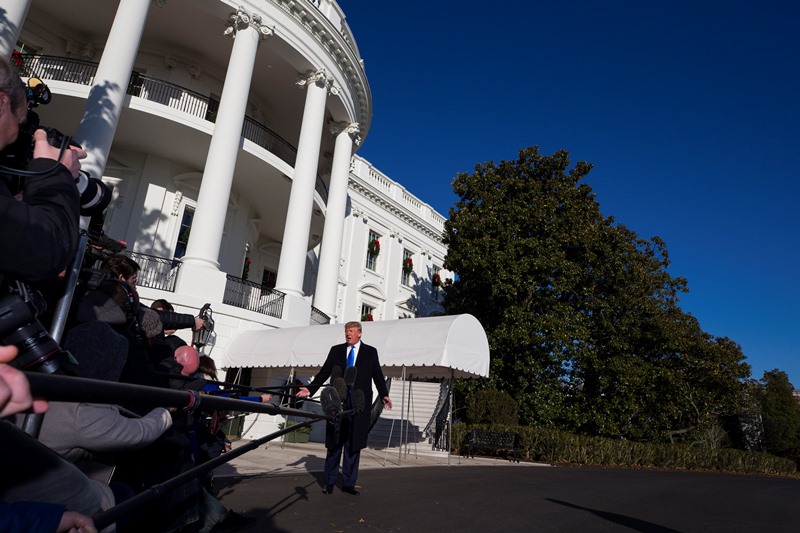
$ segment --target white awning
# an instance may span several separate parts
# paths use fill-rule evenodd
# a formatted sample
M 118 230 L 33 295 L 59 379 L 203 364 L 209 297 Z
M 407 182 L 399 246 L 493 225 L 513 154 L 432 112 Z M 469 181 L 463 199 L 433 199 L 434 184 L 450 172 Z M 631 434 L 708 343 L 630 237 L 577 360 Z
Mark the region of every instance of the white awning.
M 401 377 L 405 367 L 405 376 L 426 378 L 441 377 L 489 377 L 489 346 L 483 327 L 473 315 L 460 315 L 384 321 L 362 322 L 363 342 L 377 348 L 382 368 L 386 377 Z M 304 368 L 316 371 L 323 363 L 331 346 L 344 343 L 344 324 L 336 324 L 242 332 L 230 343 L 218 363 L 223 367 L 283 368 L 287 370 Z

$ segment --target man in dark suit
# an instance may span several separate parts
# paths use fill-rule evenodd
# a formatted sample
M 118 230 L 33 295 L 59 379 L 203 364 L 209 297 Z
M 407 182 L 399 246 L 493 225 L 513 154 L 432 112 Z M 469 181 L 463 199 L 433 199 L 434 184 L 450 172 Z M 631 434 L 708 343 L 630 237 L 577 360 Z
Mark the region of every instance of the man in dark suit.
M 376 349 L 361 342 L 362 328 L 360 322 L 347 322 L 345 326 L 346 343 L 333 346 L 330 351 L 320 371 L 307 388 L 301 388 L 296 395 L 301 398 L 312 396 L 330 376 L 335 366 L 345 370 L 348 366 L 355 366 L 356 374 L 352 389 L 363 391 L 366 408 L 350 417 L 346 417 L 341 421 L 338 434 L 332 424 L 328 424 L 326 439 L 327 454 L 325 468 L 326 483 L 323 492 L 330 495 L 339 474 L 340 461 L 343 476 L 342 491 L 357 496 L 356 484 L 361 449 L 366 447 L 368 434 L 370 429 L 370 406 L 372 402 L 372 384 L 373 382 L 386 409 L 391 409 L 392 405 Z M 346 409 L 350 408 L 349 396 L 345 404 Z

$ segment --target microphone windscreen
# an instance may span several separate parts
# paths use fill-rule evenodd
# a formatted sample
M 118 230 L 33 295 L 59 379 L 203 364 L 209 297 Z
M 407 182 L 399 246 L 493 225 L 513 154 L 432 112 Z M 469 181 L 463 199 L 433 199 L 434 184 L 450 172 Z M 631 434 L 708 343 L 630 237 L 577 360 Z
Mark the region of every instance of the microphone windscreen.
M 335 388 L 328 386 L 323 388 L 320 399 L 323 412 L 328 416 L 337 416 L 340 412 L 341 400 L 339 395 Z
M 331 372 L 330 379 L 331 385 L 335 379 L 342 378 L 343 374 L 342 369 L 340 366 L 334 366 Z
M 354 384 L 357 374 L 357 370 L 354 365 L 346 368 L 344 375 L 344 380 L 348 388 L 352 388 Z
M 347 393 L 347 386 L 344 379 L 341 376 L 331 382 L 331 386 L 335 389 L 338 394 L 340 398 L 345 398 Z
M 360 412 L 364 410 L 365 406 L 365 396 L 364 391 L 360 389 L 355 389 L 352 396 L 353 408 L 357 411 L 355 412 Z

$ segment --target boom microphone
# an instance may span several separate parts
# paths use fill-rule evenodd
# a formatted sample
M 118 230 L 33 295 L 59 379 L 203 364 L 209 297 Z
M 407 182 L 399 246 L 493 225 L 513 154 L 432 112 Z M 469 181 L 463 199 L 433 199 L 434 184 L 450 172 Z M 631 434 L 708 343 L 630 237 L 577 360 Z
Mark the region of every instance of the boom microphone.
M 341 411 L 341 398 L 336 389 L 332 386 L 328 386 L 323 388 L 320 399 L 323 412 L 328 416 L 333 417 L 338 417 Z
M 334 366 L 331 373 L 330 384 L 335 389 L 338 394 L 340 399 L 342 399 L 346 396 L 347 392 L 347 387 L 345 381 L 342 377 L 342 370 L 340 366 Z
M 345 369 L 344 380 L 348 389 L 352 389 L 357 375 L 357 370 L 355 366 L 350 366 Z
M 352 400 L 353 408 L 355 413 L 359 413 L 363 411 L 365 407 L 365 396 L 364 391 L 360 389 L 353 390 Z

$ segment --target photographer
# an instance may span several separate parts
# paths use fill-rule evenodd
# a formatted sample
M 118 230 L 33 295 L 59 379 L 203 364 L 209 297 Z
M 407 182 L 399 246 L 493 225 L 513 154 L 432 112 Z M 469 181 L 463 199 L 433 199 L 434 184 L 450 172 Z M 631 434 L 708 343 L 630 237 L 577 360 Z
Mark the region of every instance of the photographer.
M 0 296 L 7 297 L 9 284 L 18 280 L 36 286 L 55 280 L 72 259 L 77 249 L 80 206 L 78 190 L 74 180 L 80 169 L 80 159 L 86 158 L 86 151 L 76 147 L 55 148 L 49 145 L 46 131 L 37 128 L 30 139 L 30 133 L 24 135 L 20 145 L 26 155 L 25 164 L 14 168 L 25 168 L 24 172 L 0 169 Z M 108 487 L 90 480 L 72 465 L 6 420 L 0 420 L 0 439 L 3 443 L 3 453 L 0 462 L 0 501 L 7 504 L 30 501 L 58 504 L 69 510 L 68 517 L 93 514 L 114 505 L 113 495 Z M 27 117 L 28 104 L 26 91 L 15 70 L 6 59 L 0 58 L 0 151 L 8 148 L 20 135 L 20 127 Z M 11 402 L 26 401 L 12 385 L 18 374 L 5 372 L 4 377 Z M 17 355 L 17 347 L 5 346 L 0 349 L 3 364 Z M 7 313 L 8 323 L 14 323 L 14 313 Z M 7 153 L 3 153 L 0 160 L 5 166 Z M 41 412 L 35 401 L 32 409 Z
M 87 156 L 83 149 L 71 146 L 63 151 L 50 145 L 44 130 L 38 129 L 34 134 L 33 158 L 26 169 L 38 175 L 23 177 L 20 192 L 13 195 L 4 179 L 0 179 L 0 266 L 0 283 L 5 284 L 8 278 L 35 284 L 56 278 L 71 260 L 77 248 L 80 202 L 74 179 L 80 169 L 80 160 Z M 25 89 L 14 69 L 6 59 L 0 57 L 0 151 L 14 142 L 19 134 L 19 128 L 26 118 L 27 104 Z

